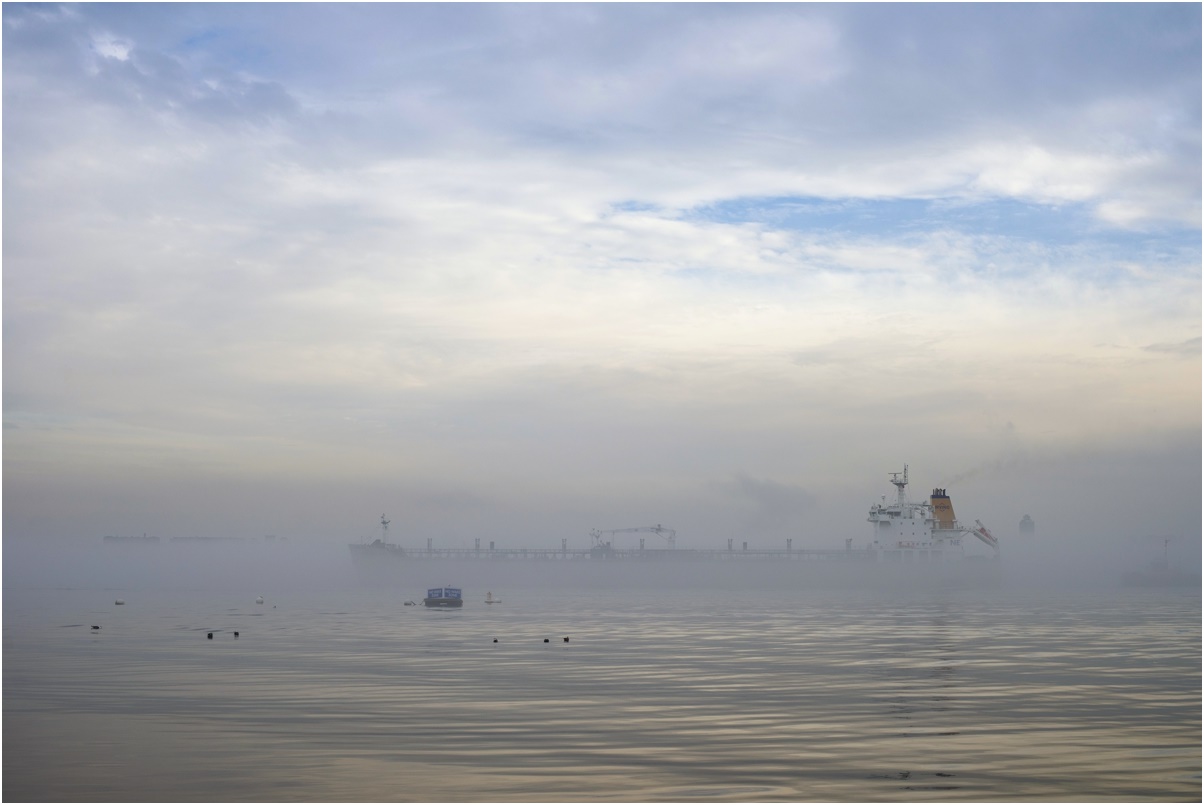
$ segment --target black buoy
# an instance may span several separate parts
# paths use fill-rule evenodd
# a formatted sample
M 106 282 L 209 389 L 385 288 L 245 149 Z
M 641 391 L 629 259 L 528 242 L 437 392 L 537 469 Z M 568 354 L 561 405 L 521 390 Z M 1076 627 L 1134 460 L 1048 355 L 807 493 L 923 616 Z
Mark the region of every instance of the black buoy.
M 543 641 L 544 643 L 548 643 L 550 642 L 549 639 L 545 638 Z
M 495 637 L 493 640 L 493 643 L 497 643 L 498 641 Z
M 236 630 L 233 634 L 234 637 L 237 638 L 239 637 L 239 632 L 237 631 Z
M 206 634 L 208 639 L 212 639 L 213 637 L 213 633 L 211 632 Z
M 566 643 L 570 642 L 570 638 L 568 637 L 564 637 L 562 641 Z

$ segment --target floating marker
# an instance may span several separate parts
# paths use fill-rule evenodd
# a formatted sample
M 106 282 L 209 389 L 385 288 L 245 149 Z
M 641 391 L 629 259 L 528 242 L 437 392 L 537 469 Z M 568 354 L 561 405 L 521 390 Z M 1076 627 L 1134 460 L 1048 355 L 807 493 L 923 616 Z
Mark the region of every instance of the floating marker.
M 498 639 L 494 638 L 493 641 L 493 643 L 498 643 Z
M 90 627 L 93 630 L 99 630 L 101 627 L 97 625 L 94 625 Z
M 543 641 L 544 643 L 548 643 L 550 642 L 549 639 L 545 638 Z
M 564 637 L 562 641 L 566 643 L 570 642 L 570 638 L 568 637 Z
M 264 600 L 262 596 L 258 596 L 260 597 L 257 597 L 255 603 L 258 604 L 263 604 Z
M 237 631 L 236 630 L 233 634 L 234 637 L 237 638 L 239 637 L 239 632 Z
M 213 639 L 213 634 L 214 633 L 211 632 L 207 633 L 207 639 Z

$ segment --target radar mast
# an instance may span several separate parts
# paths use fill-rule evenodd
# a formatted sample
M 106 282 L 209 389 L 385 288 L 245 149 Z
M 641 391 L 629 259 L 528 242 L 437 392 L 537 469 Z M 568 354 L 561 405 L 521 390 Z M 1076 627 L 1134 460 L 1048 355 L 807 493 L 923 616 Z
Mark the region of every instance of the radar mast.
M 908 465 L 905 463 L 903 473 L 890 473 L 892 479 L 891 482 L 898 488 L 898 503 L 902 508 L 906 503 L 905 488 L 908 483 Z M 900 481 L 900 475 L 903 475 Z

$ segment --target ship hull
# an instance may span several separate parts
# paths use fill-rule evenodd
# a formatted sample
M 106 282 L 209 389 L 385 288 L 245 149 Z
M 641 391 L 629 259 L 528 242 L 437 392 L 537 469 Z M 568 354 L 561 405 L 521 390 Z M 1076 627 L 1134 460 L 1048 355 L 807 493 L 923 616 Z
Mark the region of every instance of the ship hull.
M 448 599 L 446 598 L 438 599 L 427 598 L 423 600 L 424 606 L 434 608 L 457 608 L 462 607 L 463 603 L 462 599 Z
M 531 558 L 524 560 L 499 561 L 454 557 L 424 559 L 412 557 L 397 560 L 357 563 L 357 576 L 361 584 L 402 589 L 418 587 L 431 577 L 457 577 L 466 587 L 499 590 L 523 588 L 554 589 L 756 589 L 761 588 L 784 589 L 875 589 L 896 587 L 961 586 L 986 586 L 998 579 L 1002 563 L 995 561 L 877 562 L 872 555 L 856 552 L 848 560 L 812 560 L 759 557 L 661 560 L 569 561 Z

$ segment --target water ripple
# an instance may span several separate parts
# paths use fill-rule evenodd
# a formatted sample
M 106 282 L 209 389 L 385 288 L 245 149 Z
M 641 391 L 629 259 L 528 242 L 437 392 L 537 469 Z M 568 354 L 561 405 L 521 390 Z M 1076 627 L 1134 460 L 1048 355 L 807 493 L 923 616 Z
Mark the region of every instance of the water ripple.
M 695 592 L 493 590 L 507 605 L 434 613 L 362 591 L 299 597 L 266 612 L 196 594 L 144 598 L 118 612 L 85 594 L 5 607 L 4 798 L 73 800 L 602 801 L 929 801 L 1145 799 L 1198 801 L 1200 793 L 1200 610 L 1198 598 L 1060 597 L 1052 601 L 958 590 L 886 600 L 828 592 L 708 593 L 704 608 Z M 73 630 L 72 616 L 105 619 L 101 633 Z

